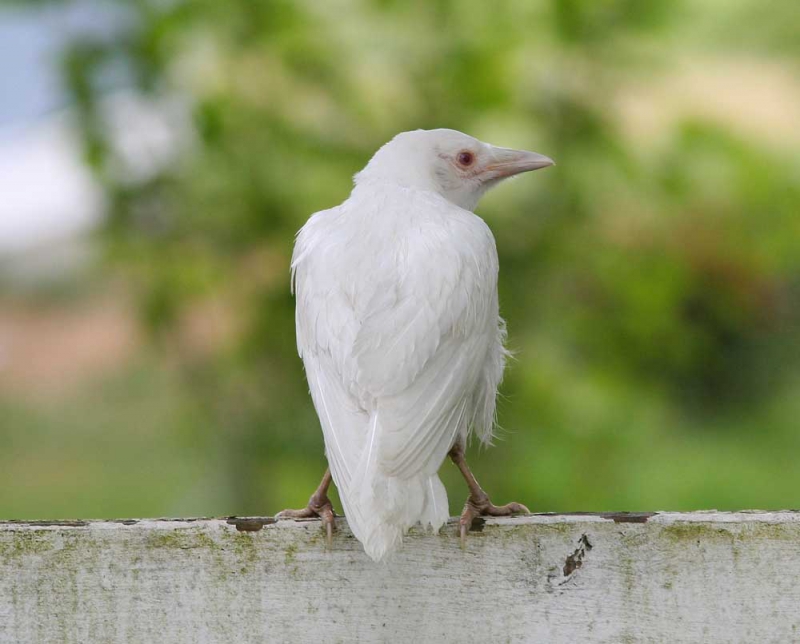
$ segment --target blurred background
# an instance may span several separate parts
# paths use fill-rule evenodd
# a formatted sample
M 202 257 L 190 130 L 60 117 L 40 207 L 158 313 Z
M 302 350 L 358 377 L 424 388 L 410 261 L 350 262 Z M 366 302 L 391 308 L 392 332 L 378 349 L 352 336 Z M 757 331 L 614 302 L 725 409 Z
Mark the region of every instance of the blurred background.
M 516 358 L 508 370 L 499 407 L 500 438 L 493 450 L 471 449 L 472 467 L 496 502 L 522 501 L 536 511 L 780 508 L 800 507 L 800 6 L 797 0 L 552 0 L 513 1 L 261 0 L 7 1 L 0 7 L 0 519 L 261 514 L 304 505 L 325 468 L 322 439 L 295 346 L 289 264 L 294 235 L 310 214 L 346 199 L 353 176 L 381 144 L 403 129 L 452 127 L 499 145 L 532 149 L 556 158 L 558 167 L 508 183 L 486 197 L 478 210 L 495 231 L 501 262 L 501 305 Z M 456 514 L 467 492 L 451 463 L 441 469 Z

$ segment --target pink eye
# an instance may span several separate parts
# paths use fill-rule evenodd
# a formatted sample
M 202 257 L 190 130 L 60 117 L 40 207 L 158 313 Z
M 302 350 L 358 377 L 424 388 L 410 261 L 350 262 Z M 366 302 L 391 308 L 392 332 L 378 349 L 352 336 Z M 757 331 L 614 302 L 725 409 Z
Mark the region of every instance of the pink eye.
M 463 151 L 458 154 L 457 159 L 458 163 L 463 166 L 470 166 L 474 161 L 474 156 L 471 152 L 467 151 Z

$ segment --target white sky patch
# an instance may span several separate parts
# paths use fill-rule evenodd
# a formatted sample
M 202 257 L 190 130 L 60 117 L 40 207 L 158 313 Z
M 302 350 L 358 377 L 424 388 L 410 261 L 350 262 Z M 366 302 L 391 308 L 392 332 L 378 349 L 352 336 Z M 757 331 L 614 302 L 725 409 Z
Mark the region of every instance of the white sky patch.
M 83 233 L 101 220 L 103 209 L 103 198 L 99 188 L 82 161 L 79 144 L 71 130 L 66 117 L 56 116 L 33 126 L 0 132 L 0 254 L 16 253 Z
M 0 129 L 0 256 L 18 254 L 52 245 L 62 240 L 82 236 L 102 220 L 105 206 L 102 191 L 83 160 L 77 133 L 73 130 L 68 112 L 62 112 L 25 127 Z M 178 152 L 188 144 L 190 137 L 185 107 L 179 100 L 154 102 L 125 91 L 104 99 L 101 111 L 111 137 L 114 173 L 125 183 L 132 184 L 145 181 L 174 161 Z
M 78 0 L 65 6 L 27 6 L 15 8 L 0 7 L 0 189 L 0 271 L 13 266 L 27 272 L 27 267 L 80 242 L 90 230 L 102 221 L 105 205 L 102 190 L 83 161 L 79 136 L 73 128 L 68 108 L 68 99 L 61 82 L 58 65 L 61 49 L 65 43 L 86 35 L 112 37 L 132 16 L 124 7 L 95 0 Z M 145 99 L 126 89 L 128 82 L 125 78 L 111 78 L 107 89 L 119 88 L 102 100 L 101 117 L 111 134 L 113 153 L 111 170 L 120 181 L 134 185 L 151 177 L 173 161 L 188 130 L 185 108 L 177 101 Z
M 174 162 L 179 152 L 191 144 L 192 137 L 188 109 L 185 102 L 176 97 L 158 99 L 146 99 L 131 92 L 121 92 L 105 98 L 102 107 L 102 116 L 106 126 L 106 131 L 110 133 L 113 152 L 113 171 L 116 179 L 129 185 L 145 182 Z

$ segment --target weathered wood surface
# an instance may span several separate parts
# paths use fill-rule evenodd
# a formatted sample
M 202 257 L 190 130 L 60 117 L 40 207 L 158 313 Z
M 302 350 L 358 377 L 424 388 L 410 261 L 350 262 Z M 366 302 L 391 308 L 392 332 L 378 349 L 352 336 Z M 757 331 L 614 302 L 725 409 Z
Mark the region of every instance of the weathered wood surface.
M 342 520 L 328 551 L 319 521 L 275 521 L 271 519 L 155 520 L 109 522 L 0 523 L 0 642 L 6 644 L 272 642 L 468 642 L 704 642 L 800 643 L 800 513 L 794 512 L 684 513 L 534 516 L 489 520 L 471 535 L 463 551 L 452 523 L 437 536 L 412 532 L 400 553 L 383 565 L 367 559 Z

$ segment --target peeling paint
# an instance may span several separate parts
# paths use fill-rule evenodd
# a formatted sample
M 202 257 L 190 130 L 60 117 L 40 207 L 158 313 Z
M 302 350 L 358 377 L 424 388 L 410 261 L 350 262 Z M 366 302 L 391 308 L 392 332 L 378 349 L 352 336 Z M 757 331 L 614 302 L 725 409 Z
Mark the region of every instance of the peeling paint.
M 655 512 L 615 512 L 613 513 L 600 513 L 603 518 L 612 520 L 616 523 L 646 523 L 652 517 L 658 514 Z
M 253 517 L 247 518 L 229 517 L 226 522 L 230 525 L 234 525 L 238 531 L 245 532 L 256 532 L 261 530 L 264 526 L 276 523 L 276 519 L 269 517 Z
M 591 551 L 593 547 L 586 534 L 582 534 L 578 546 L 573 553 L 567 556 L 563 569 L 563 573 L 564 577 L 568 577 L 582 567 L 584 559 L 589 551 Z

